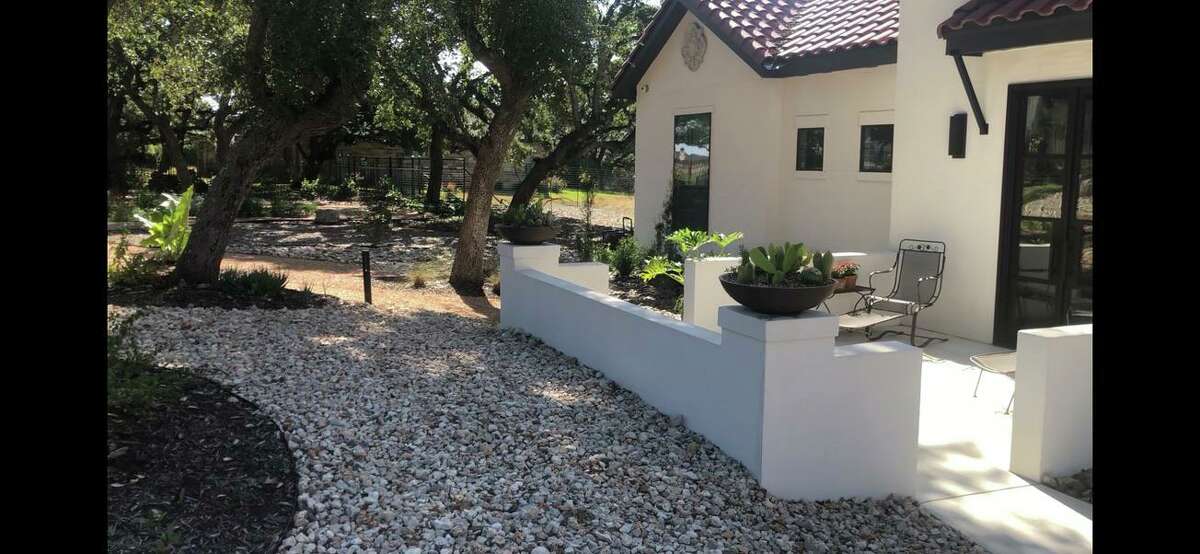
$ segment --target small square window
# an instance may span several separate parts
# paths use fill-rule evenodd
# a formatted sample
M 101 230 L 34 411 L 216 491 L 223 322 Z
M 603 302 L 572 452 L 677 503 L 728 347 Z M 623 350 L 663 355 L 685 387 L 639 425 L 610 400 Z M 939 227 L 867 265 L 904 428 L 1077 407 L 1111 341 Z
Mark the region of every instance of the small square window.
M 893 125 L 888 124 L 884 125 L 862 125 L 861 130 L 859 172 L 879 172 L 890 173 L 892 169 L 893 143 Z
M 823 171 L 823 148 L 824 128 L 802 128 L 797 130 L 796 165 L 796 171 Z

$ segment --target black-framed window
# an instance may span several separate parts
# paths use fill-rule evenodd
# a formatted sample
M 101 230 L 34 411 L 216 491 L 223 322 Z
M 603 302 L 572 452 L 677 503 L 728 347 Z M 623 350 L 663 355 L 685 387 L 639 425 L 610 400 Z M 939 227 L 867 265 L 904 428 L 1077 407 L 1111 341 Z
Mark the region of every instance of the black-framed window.
M 797 129 L 796 151 L 796 171 L 823 171 L 824 128 L 817 127 L 815 128 L 803 128 Z
M 861 125 L 860 148 L 860 157 L 859 172 L 881 172 L 888 173 L 892 172 L 893 146 L 893 124 L 884 124 L 882 125 Z

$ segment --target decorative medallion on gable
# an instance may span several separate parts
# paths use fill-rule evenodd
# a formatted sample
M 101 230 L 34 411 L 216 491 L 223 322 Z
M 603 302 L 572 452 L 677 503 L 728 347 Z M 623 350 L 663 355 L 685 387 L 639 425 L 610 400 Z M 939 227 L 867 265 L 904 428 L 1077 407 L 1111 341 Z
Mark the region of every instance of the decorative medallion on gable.
M 687 31 L 685 35 L 681 51 L 685 64 L 692 71 L 697 71 L 701 65 L 703 61 L 707 46 L 707 41 L 703 27 L 700 23 L 693 21 Z

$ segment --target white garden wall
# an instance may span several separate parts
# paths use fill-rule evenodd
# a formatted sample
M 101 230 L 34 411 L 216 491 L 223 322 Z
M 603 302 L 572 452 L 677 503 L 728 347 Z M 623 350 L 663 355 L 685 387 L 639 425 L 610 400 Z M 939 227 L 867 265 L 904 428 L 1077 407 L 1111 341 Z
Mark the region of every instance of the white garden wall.
M 683 416 L 685 424 L 743 463 L 769 493 L 788 499 L 817 499 L 915 493 L 921 351 L 896 341 L 835 347 L 836 317 L 814 311 L 798 317 L 766 317 L 735 305 L 718 309 L 718 332 L 669 318 L 567 279 L 590 281 L 600 276 L 601 266 L 558 263 L 559 246 L 521 247 L 502 242 L 499 247 L 504 297 L 501 312 L 501 326 L 520 329 L 601 372 L 665 414 Z
M 1017 343 L 1017 363 L 1011 453 L 1011 472 L 1038 482 L 1047 474 L 1058 476 L 1071 475 L 1082 469 L 1092 467 L 1093 395 L 1092 324 L 1019 331 Z

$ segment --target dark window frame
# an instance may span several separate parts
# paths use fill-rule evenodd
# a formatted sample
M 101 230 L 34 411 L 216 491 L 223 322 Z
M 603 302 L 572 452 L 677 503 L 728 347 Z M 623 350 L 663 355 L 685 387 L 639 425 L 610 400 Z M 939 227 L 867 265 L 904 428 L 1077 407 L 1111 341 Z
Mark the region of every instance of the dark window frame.
M 859 160 L 858 170 L 862 173 L 892 173 L 894 165 L 894 124 L 888 123 L 886 124 L 878 124 L 860 125 Z M 865 145 L 868 129 L 888 127 L 892 131 L 891 143 L 892 147 L 890 156 L 886 169 L 865 169 L 866 155 L 866 150 Z
M 796 141 L 796 156 L 795 171 L 823 172 L 824 136 L 825 127 L 803 127 L 797 128 Z M 820 143 L 821 151 L 815 167 L 801 167 L 801 136 L 806 131 L 820 131 Z

